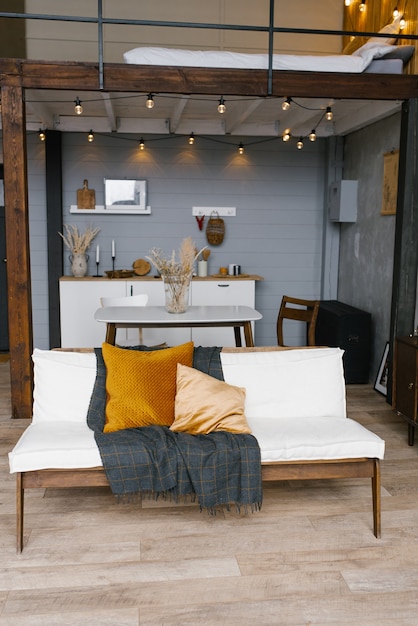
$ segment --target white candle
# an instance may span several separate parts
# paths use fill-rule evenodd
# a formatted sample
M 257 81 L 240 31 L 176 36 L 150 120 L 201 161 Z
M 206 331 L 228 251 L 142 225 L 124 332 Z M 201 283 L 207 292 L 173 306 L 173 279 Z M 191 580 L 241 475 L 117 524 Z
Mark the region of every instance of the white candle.
M 115 240 L 112 240 L 112 244 L 111 253 L 112 258 L 115 258 L 116 254 L 115 256 Z
M 99 263 L 100 254 L 99 249 L 99 245 L 97 245 L 96 250 L 96 263 Z

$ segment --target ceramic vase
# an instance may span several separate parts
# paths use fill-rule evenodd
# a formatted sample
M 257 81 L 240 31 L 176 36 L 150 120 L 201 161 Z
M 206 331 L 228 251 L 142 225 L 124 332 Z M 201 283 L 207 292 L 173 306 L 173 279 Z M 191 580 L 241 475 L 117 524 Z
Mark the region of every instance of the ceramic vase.
M 85 253 L 75 253 L 69 257 L 71 264 L 71 271 L 74 277 L 84 277 L 87 273 L 87 269 L 88 255 Z

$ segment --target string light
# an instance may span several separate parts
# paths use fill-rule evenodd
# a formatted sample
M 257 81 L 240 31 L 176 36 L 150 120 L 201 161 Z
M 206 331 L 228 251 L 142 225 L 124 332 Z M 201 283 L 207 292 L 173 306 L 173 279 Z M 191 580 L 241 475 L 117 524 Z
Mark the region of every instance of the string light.
M 238 152 L 240 155 L 244 154 L 245 149 L 241 141 L 238 148 Z
M 397 18 L 399 15 L 399 11 L 397 7 L 398 6 L 396 6 L 393 11 L 393 18 Z
M 333 113 L 331 107 L 328 106 L 326 109 L 326 112 L 325 117 L 327 121 L 331 121 L 333 118 Z
M 362 12 L 364 12 L 366 8 L 366 4 L 365 0 L 362 0 L 360 3 L 359 7 L 359 11 Z
M 74 109 L 76 114 L 80 116 L 83 112 L 83 106 L 78 96 L 75 101 L 74 100 L 75 105 Z
M 303 141 L 303 137 L 300 137 L 297 143 L 297 147 L 299 151 L 300 150 L 303 149 L 304 143 Z
M 188 143 L 191 145 L 193 145 L 195 141 L 194 133 L 192 132 L 189 137 L 188 139 Z
M 406 25 L 406 21 L 404 17 L 403 15 L 399 23 L 399 27 L 400 31 L 404 30 L 404 29 Z
M 145 145 L 144 140 L 141 136 L 139 144 L 139 148 L 142 152 L 145 148 Z
M 46 136 L 43 130 L 41 129 L 39 129 L 39 133 L 38 135 L 41 142 L 44 142 L 46 140 Z
M 346 7 L 349 7 L 351 4 L 351 0 L 345 0 L 345 2 L 344 2 Z
M 217 109 L 220 114 L 224 114 L 226 112 L 226 108 L 225 101 L 223 97 L 222 96 L 219 100 L 219 103 Z
M 311 133 L 309 135 L 309 139 L 311 142 L 315 142 L 317 137 L 315 129 L 312 129 Z
M 282 104 L 282 110 L 285 111 L 289 110 L 290 107 L 292 102 L 292 98 L 288 97 Z
M 286 129 L 283 134 L 282 137 L 282 141 L 284 142 L 288 142 L 290 139 L 291 138 L 290 129 Z
M 153 108 L 155 103 L 154 104 L 153 96 L 150 92 L 147 97 L 146 106 L 148 109 L 152 109 Z
M 88 141 L 88 142 L 92 143 L 94 140 L 94 135 L 92 130 L 89 131 L 91 132 L 89 132 L 87 137 Z

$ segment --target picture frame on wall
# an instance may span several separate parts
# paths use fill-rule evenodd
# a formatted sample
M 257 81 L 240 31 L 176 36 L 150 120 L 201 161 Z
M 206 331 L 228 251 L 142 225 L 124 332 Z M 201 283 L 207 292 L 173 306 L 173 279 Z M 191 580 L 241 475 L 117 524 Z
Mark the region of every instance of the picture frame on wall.
M 374 389 L 383 395 L 387 397 L 387 390 L 388 368 L 388 360 L 389 346 L 389 342 L 386 342 L 381 361 L 379 367 L 375 382 Z
M 399 158 L 399 150 L 392 150 L 391 152 L 384 154 L 383 185 L 382 202 L 381 215 L 395 215 L 396 213 L 398 182 Z

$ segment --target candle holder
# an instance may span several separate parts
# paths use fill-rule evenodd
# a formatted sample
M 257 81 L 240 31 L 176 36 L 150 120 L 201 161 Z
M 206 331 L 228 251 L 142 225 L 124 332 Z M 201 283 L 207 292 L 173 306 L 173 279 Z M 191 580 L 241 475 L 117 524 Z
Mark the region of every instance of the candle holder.
M 112 256 L 112 271 L 115 271 L 115 256 Z
M 99 261 L 96 260 L 96 277 L 97 277 L 101 276 L 99 274 Z

